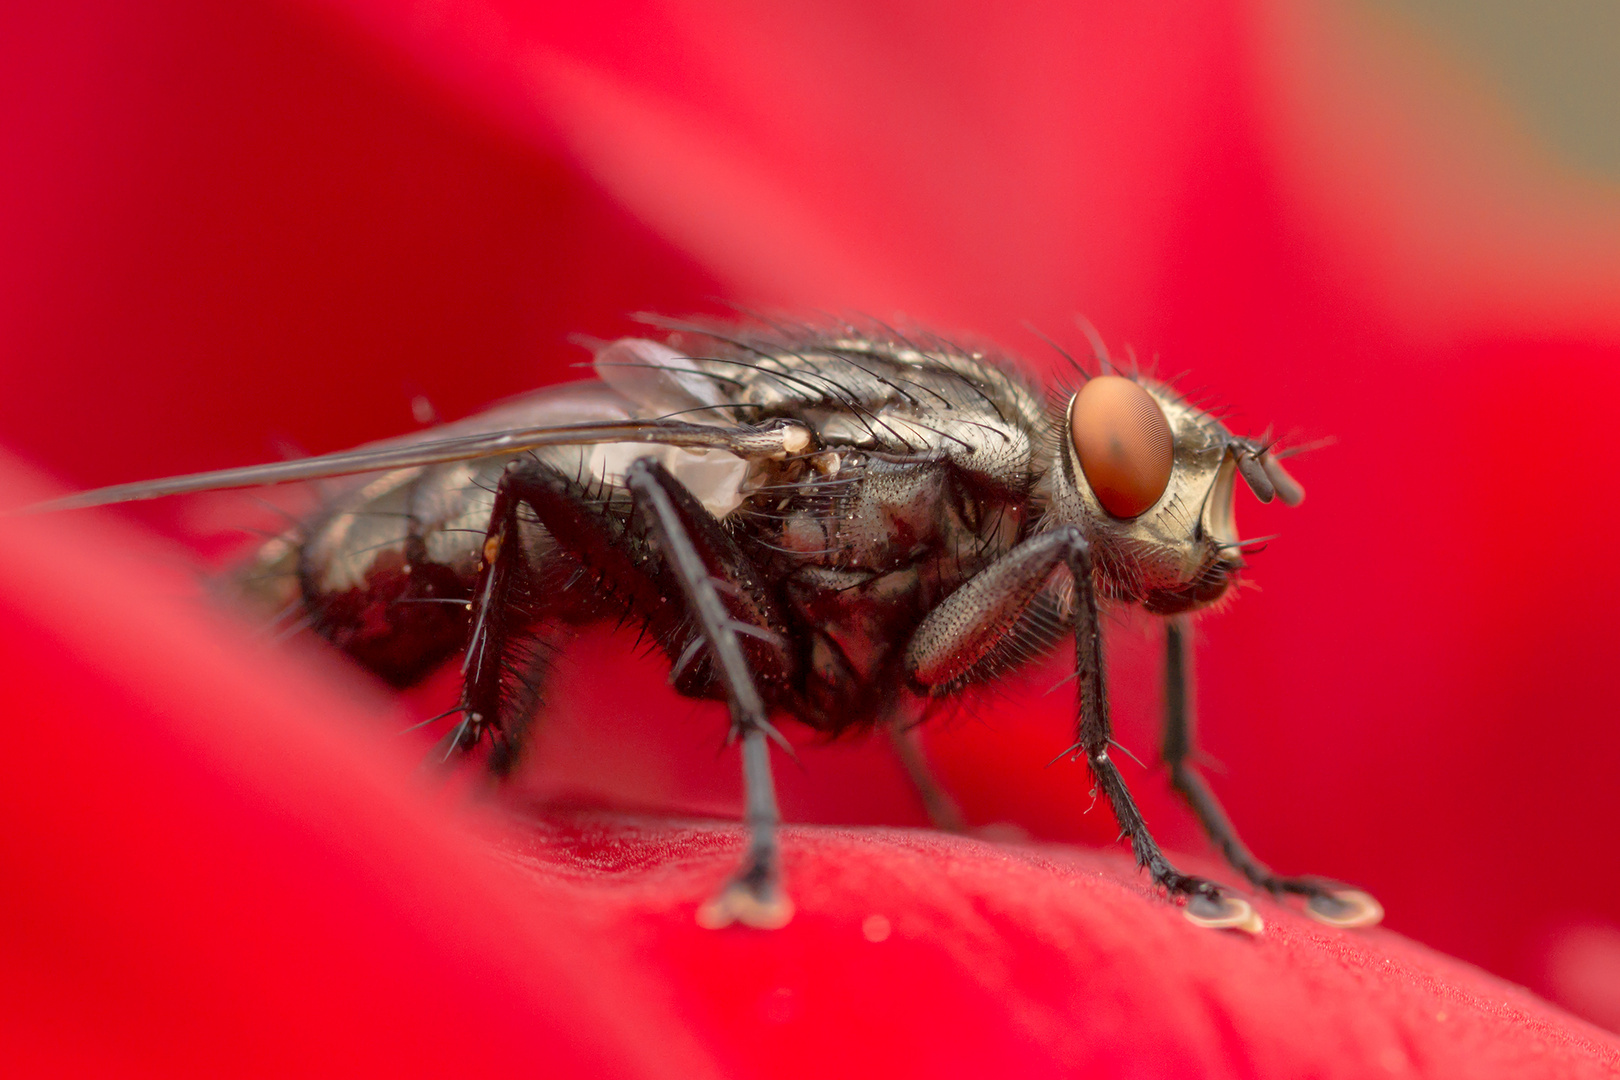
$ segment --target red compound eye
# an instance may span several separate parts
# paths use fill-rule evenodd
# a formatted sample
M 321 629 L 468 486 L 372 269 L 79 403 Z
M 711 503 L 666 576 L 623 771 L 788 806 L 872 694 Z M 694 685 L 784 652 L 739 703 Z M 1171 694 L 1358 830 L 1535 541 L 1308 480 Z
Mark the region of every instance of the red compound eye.
M 1173 466 L 1174 441 L 1167 419 L 1151 395 L 1137 383 L 1121 376 L 1100 376 L 1091 379 L 1076 395 L 1070 410 L 1070 433 L 1083 474 L 1106 512 L 1117 518 L 1134 518 L 1157 502 L 1167 487 Z

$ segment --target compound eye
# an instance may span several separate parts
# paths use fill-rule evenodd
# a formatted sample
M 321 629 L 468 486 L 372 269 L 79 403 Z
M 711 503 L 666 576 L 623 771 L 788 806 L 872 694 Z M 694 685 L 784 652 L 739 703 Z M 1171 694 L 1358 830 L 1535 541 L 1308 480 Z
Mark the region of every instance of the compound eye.
M 1157 502 L 1167 487 L 1173 466 L 1174 442 L 1168 421 L 1152 396 L 1133 380 L 1119 376 L 1097 376 L 1086 383 L 1073 400 L 1070 412 L 1070 434 L 1081 468 L 1094 494 L 1107 512 L 1117 518 L 1135 518 Z

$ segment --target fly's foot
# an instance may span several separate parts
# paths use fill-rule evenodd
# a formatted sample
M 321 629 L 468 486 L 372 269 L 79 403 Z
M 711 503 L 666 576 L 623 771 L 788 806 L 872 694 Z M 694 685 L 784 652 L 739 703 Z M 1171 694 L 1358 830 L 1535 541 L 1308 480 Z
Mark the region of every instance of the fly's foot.
M 1330 926 L 1347 929 L 1370 927 L 1379 923 L 1384 915 L 1384 910 L 1377 900 L 1366 892 L 1351 888 L 1342 887 L 1321 890 L 1309 896 L 1305 909 L 1306 914 L 1317 921 Z
M 1377 900 L 1366 892 L 1331 880 L 1318 877 L 1283 878 L 1274 875 L 1254 880 L 1257 886 L 1268 890 L 1272 895 L 1295 894 L 1305 898 L 1305 914 L 1323 924 L 1343 929 L 1365 928 L 1376 925 L 1383 919 L 1384 910 Z
M 444 768 L 453 758 L 470 756 L 487 737 L 491 746 L 489 766 L 497 776 L 507 776 L 516 760 L 518 747 L 504 732 L 500 725 L 487 720 L 480 714 L 463 705 L 423 722 L 430 723 L 456 713 L 462 714 L 462 718 L 435 744 L 422 761 L 420 768 L 426 772 Z
M 737 923 L 756 929 L 769 930 L 780 929 L 790 922 L 794 913 L 794 905 L 781 886 L 775 873 L 756 865 L 747 868 L 725 885 L 719 893 L 701 906 L 696 915 L 698 924 L 706 929 L 718 929 Z
M 1182 874 L 1171 869 L 1166 865 L 1156 877 L 1157 883 L 1165 887 L 1171 895 L 1185 897 L 1184 917 L 1195 925 L 1209 929 L 1230 929 L 1254 935 L 1262 933 L 1264 929 L 1263 920 L 1248 901 L 1232 895 L 1213 883 L 1203 879 Z
M 1366 892 L 1320 877 L 1283 877 L 1272 874 L 1261 866 L 1258 872 L 1248 873 L 1252 883 L 1277 898 L 1290 894 L 1305 897 L 1305 913 L 1313 919 L 1326 925 L 1344 929 L 1364 928 L 1376 925 L 1383 919 L 1384 910 L 1377 900 Z
M 1210 929 L 1231 929 L 1258 936 L 1264 929 L 1264 922 L 1249 902 L 1241 898 L 1224 894 L 1216 888 L 1209 892 L 1195 892 L 1189 895 L 1183 911 L 1184 917 L 1195 925 Z

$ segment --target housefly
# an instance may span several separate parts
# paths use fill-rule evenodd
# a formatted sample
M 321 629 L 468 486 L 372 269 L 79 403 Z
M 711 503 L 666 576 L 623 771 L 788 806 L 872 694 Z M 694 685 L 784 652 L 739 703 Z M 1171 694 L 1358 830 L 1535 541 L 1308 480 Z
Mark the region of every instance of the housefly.
M 318 632 L 385 680 L 407 686 L 460 651 L 464 683 L 439 751 L 445 757 L 479 751 L 499 776 L 513 769 L 544 691 L 550 642 L 585 622 L 634 622 L 670 657 L 672 683 L 684 696 L 725 701 L 741 752 L 750 840 L 738 871 L 698 913 L 703 925 L 783 926 L 793 914 L 781 877 L 769 742 L 783 742 L 771 718 L 787 716 L 825 733 L 888 727 L 931 808 L 948 808 L 907 735 L 940 702 L 1073 640 L 1078 695 L 1076 740 L 1067 753 L 1084 760 L 1142 867 L 1201 926 L 1259 930 L 1260 920 L 1246 900 L 1175 867 L 1154 841 L 1113 759 L 1099 605 L 1130 602 L 1168 620 L 1163 755 L 1176 789 L 1229 862 L 1259 889 L 1302 897 L 1308 915 L 1337 926 L 1372 925 L 1382 912 L 1370 895 L 1322 878 L 1279 876 L 1248 852 L 1194 765 L 1188 614 L 1225 596 L 1245 566 L 1232 511 L 1238 478 L 1262 501 L 1298 505 L 1304 494 L 1267 442 L 1241 437 L 1161 383 L 1135 373 L 1077 371 L 1078 388 L 1046 399 L 1005 356 L 926 335 L 858 325 L 735 326 L 648 319 L 663 338 L 627 338 L 596 347 L 595 379 L 547 388 L 417 435 L 312 458 L 111 487 L 58 500 L 59 508 L 352 474 L 356 478 L 301 529 L 262 548 L 251 576 L 283 583 Z

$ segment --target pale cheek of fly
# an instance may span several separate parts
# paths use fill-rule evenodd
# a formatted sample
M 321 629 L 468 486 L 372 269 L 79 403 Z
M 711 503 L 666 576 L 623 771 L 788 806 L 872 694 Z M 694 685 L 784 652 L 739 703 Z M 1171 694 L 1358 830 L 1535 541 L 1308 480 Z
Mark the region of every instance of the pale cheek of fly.
M 1117 518 L 1136 518 L 1158 501 L 1167 488 L 1173 466 L 1174 440 L 1168 421 L 1152 396 L 1135 381 L 1121 376 L 1100 376 L 1092 378 L 1077 394 L 1070 409 L 1070 434 L 1081 468 L 1094 494 L 1107 512 Z

